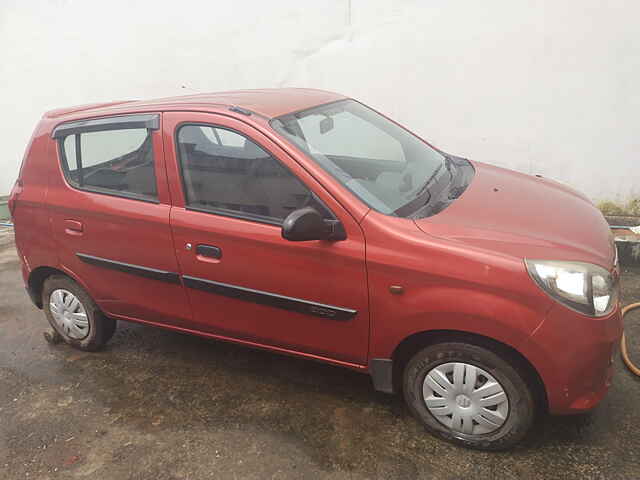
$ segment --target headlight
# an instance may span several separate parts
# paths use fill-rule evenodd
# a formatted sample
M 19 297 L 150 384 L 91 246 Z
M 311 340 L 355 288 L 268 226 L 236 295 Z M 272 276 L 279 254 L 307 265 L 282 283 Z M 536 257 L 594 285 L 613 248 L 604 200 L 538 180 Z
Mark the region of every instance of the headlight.
M 615 306 L 618 300 L 618 290 L 617 280 L 605 269 L 599 266 L 587 263 L 576 262 L 535 260 L 525 260 L 529 274 L 544 291 L 561 303 L 570 308 L 586 315 L 599 317 L 609 314 Z

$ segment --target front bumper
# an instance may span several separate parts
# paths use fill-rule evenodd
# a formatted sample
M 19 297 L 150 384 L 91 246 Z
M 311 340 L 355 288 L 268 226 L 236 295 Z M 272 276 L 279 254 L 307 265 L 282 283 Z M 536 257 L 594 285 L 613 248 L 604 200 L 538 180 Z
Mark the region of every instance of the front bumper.
M 554 414 L 568 414 L 585 412 L 595 407 L 603 398 L 611 384 L 613 369 L 613 359 L 618 350 L 623 327 L 620 307 L 616 308 L 609 316 L 601 318 L 593 318 L 582 315 L 557 304 L 551 310 L 541 325 L 530 338 L 528 344 L 535 359 L 534 363 L 541 377 L 546 389 L 549 411 Z

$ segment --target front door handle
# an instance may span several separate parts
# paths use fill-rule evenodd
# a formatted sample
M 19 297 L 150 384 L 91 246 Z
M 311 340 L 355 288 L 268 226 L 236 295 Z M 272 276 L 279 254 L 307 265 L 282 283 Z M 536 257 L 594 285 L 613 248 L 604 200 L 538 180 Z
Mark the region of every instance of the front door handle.
M 65 233 L 71 235 L 77 236 L 82 235 L 83 231 L 83 223 L 77 220 L 67 219 L 64 221 Z
M 222 256 L 222 250 L 218 247 L 210 245 L 202 244 L 196 245 L 196 254 L 198 258 L 203 257 L 207 259 L 214 259 L 219 260 Z

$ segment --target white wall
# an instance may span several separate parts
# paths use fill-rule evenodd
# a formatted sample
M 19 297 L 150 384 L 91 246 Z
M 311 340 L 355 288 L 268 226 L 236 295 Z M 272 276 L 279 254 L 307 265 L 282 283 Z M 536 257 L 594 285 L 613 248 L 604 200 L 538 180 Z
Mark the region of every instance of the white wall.
M 470 0 L 388 1 L 378 0 L 288 1 L 212 0 L 201 1 L 69 0 L 31 1 L 0 0 L 0 195 L 10 189 L 31 131 L 44 110 L 90 102 L 256 87 L 301 86 L 334 90 L 357 98 L 387 113 L 448 152 L 528 172 L 539 173 L 569 183 L 596 199 L 624 200 L 640 194 L 638 161 L 640 113 L 640 2 L 633 0 Z

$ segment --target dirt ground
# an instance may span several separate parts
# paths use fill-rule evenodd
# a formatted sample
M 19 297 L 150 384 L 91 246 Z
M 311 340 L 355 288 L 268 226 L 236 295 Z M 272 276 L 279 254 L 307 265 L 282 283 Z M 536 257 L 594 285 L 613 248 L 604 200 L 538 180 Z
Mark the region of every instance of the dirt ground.
M 42 338 L 46 323 L 43 314 L 31 304 L 24 290 L 13 245 L 0 246 L 0 479 L 187 479 L 346 478 L 531 479 L 640 478 L 640 379 L 632 376 L 617 358 L 614 385 L 602 404 L 589 415 L 541 418 L 523 445 L 508 453 L 487 453 L 464 450 L 431 437 L 411 416 L 399 397 L 374 392 L 369 377 L 342 369 L 153 328 L 120 322 L 116 335 L 104 351 L 92 354 L 79 352 L 64 345 L 50 346 Z M 640 300 L 640 268 L 624 268 L 624 304 Z M 627 320 L 632 355 L 640 362 L 640 313 L 633 313 Z

